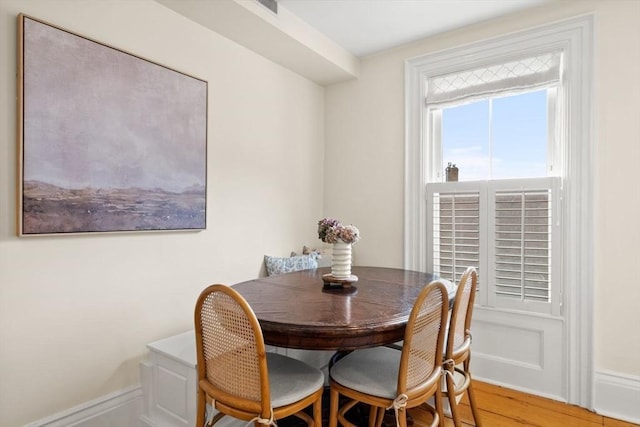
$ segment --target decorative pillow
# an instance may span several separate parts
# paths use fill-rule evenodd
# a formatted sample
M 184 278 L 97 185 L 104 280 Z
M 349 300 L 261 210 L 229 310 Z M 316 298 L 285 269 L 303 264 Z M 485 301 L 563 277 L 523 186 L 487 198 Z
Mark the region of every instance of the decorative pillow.
M 303 252 L 302 250 L 303 255 L 309 255 L 315 253 L 320 254 L 320 250 L 316 249 L 312 249 L 308 247 L 306 246 L 307 245 L 303 246 Z
M 294 256 L 286 258 L 280 257 L 274 257 L 265 255 L 264 259 L 268 275 L 280 274 L 309 269 L 314 269 L 318 267 L 318 264 L 315 258 L 309 255 Z
M 323 251 L 316 249 L 312 249 L 306 246 L 303 246 L 303 254 L 307 254 L 315 257 L 317 261 L 319 268 L 324 267 L 331 267 L 332 263 L 332 256 Z

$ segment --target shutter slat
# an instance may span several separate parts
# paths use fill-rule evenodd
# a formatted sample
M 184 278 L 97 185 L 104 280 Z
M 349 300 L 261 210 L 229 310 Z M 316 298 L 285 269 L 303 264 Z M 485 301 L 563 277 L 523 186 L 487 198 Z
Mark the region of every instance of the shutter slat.
M 480 198 L 478 192 L 466 193 L 441 193 L 433 193 L 433 228 L 434 268 L 436 273 L 449 280 L 457 282 L 467 267 L 473 266 L 479 269 L 480 265 Z
M 548 301 L 550 296 L 549 281 L 550 276 L 551 216 L 550 191 L 524 190 L 522 191 L 496 191 L 494 216 L 495 226 L 494 236 L 496 295 L 516 297 L 524 301 L 529 300 Z

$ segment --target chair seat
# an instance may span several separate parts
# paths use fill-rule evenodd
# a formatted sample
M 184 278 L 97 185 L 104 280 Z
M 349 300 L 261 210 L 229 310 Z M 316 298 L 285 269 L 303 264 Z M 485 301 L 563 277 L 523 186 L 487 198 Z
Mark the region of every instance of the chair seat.
M 270 352 L 267 355 L 267 360 L 269 376 L 269 382 L 272 407 L 275 408 L 296 402 L 308 396 L 324 386 L 324 375 L 320 370 L 294 358 Z
M 397 387 L 401 352 L 387 347 L 383 346 L 354 351 L 338 361 L 331 369 L 331 378 L 336 382 L 344 386 L 362 393 L 391 399 L 395 399 L 397 395 Z
M 226 415 L 258 425 L 265 418 L 270 418 L 273 425 L 273 417 L 284 418 L 292 414 L 309 424 L 321 427 L 322 418 L 321 407 L 325 378 L 321 371 L 301 361 L 282 355 L 267 352 L 260 324 L 248 302 L 234 288 L 220 284 L 213 284 L 203 290 L 197 300 L 194 319 L 195 323 L 198 377 L 196 426 L 202 427 L 216 423 Z M 207 410 L 207 402 L 213 402 L 217 414 L 210 405 Z M 303 410 L 312 407 L 312 416 Z

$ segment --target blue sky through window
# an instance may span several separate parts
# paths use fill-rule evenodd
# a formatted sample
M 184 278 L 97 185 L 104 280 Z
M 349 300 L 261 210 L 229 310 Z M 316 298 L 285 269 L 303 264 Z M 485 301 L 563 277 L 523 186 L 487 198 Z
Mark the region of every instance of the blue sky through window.
M 459 169 L 459 181 L 494 179 L 541 177 L 547 176 L 547 89 L 538 91 L 482 100 L 467 104 L 442 109 L 442 150 L 444 168 L 450 162 L 455 164 Z

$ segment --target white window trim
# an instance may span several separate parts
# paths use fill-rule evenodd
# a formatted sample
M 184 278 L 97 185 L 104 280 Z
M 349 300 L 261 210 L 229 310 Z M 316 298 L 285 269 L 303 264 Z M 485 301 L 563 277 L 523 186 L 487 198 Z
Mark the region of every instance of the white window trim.
M 586 15 L 544 26 L 410 59 L 405 63 L 405 193 L 404 266 L 408 269 L 426 271 L 427 265 L 426 183 L 428 173 L 434 173 L 429 165 L 433 153 L 428 153 L 423 134 L 431 131 L 424 101 L 427 77 L 484 65 L 523 56 L 523 52 L 533 54 L 557 48 L 564 53 L 565 69 L 564 84 L 567 109 L 565 116 L 567 133 L 564 137 L 567 143 L 559 161 L 566 172 L 562 208 L 566 222 L 563 233 L 563 239 L 566 249 L 562 271 L 564 287 L 563 301 L 567 341 L 568 370 L 567 374 L 568 402 L 593 409 L 593 269 L 594 247 L 593 169 L 595 152 L 592 97 L 593 87 L 593 15 Z

